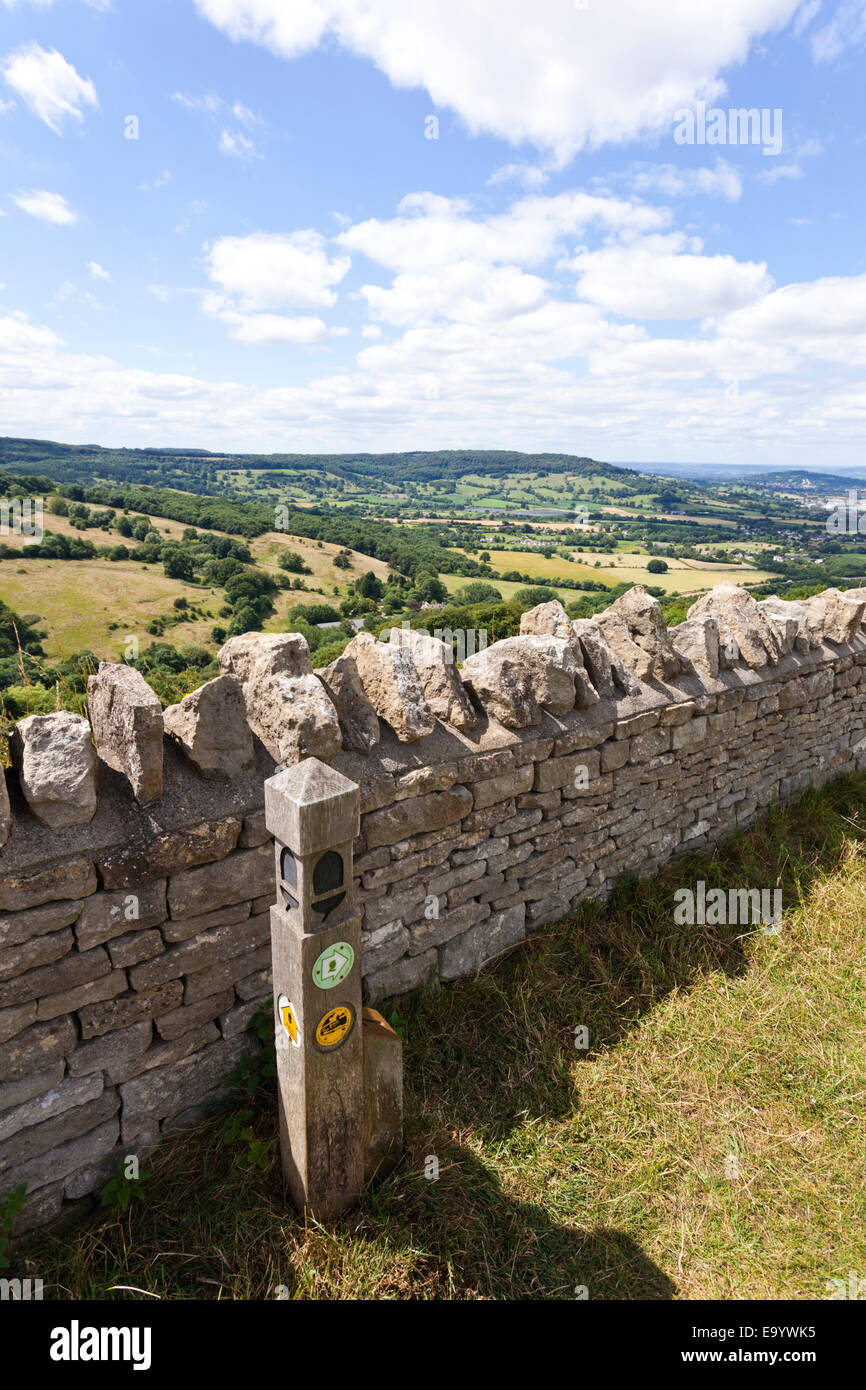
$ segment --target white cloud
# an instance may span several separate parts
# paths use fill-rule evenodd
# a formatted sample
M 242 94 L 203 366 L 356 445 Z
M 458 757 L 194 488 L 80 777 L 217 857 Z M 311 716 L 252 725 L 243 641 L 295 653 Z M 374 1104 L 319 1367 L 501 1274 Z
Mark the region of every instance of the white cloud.
M 795 159 L 787 164 L 775 165 L 770 169 L 761 171 L 756 175 L 757 181 L 766 184 L 771 185 L 783 180 L 796 180 L 805 176 L 800 160 L 817 156 L 823 153 L 824 149 L 823 143 L 820 139 L 812 137 L 802 142 L 797 149 Z
M 541 168 L 533 165 L 516 163 L 510 163 L 496 169 L 487 181 L 488 185 L 497 185 L 510 182 L 517 182 L 527 189 L 540 189 L 548 180 L 549 175 Z
M 832 20 L 813 35 L 811 42 L 812 55 L 816 62 L 831 62 L 842 56 L 845 51 L 860 45 L 866 40 L 866 0 L 842 0 Z
M 212 122 L 218 122 L 222 124 L 218 145 L 220 152 L 230 157 L 245 159 L 256 159 L 262 157 L 254 142 L 240 130 L 228 128 L 224 123 L 230 116 L 247 128 L 263 125 L 262 118 L 239 100 L 230 103 L 221 96 L 213 92 L 197 95 L 178 91 L 174 93 L 172 99 L 187 110 L 202 113 Z
M 51 307 L 71 301 L 83 303 L 94 310 L 103 308 L 98 300 L 90 291 L 81 289 L 70 281 L 64 281 L 54 297 L 46 302 Z
M 262 119 L 241 103 L 236 101 L 231 105 L 231 112 L 236 119 L 247 125 L 261 124 Z
M 745 60 L 755 38 L 786 25 L 798 8 L 799 0 L 732 0 L 708 13 L 704 4 L 648 5 L 645 0 L 624 0 L 580 8 L 563 0 L 498 0 L 494 20 L 487 0 L 482 0 L 325 0 L 195 0 L 199 11 L 234 40 L 252 40 L 287 58 L 294 58 L 332 37 L 348 50 L 371 59 L 397 87 L 424 87 L 435 104 L 455 110 L 473 133 L 490 133 L 517 145 L 525 141 L 550 152 L 561 165 L 580 149 L 663 131 L 677 109 L 717 97 L 725 88 L 720 72 Z
M 199 111 L 216 118 L 229 113 L 243 124 L 250 125 L 262 124 L 262 118 L 237 99 L 231 104 L 225 99 L 214 92 L 198 95 L 176 91 L 171 99 L 191 111 Z
M 0 352 L 7 353 L 40 351 L 58 346 L 60 341 L 52 331 L 45 327 L 33 324 L 22 314 L 14 314 L 0 318 Z
M 866 349 L 866 274 L 850 277 L 826 277 L 810 282 L 792 284 L 779 288 L 756 303 L 728 316 L 719 327 L 721 332 L 739 337 L 792 342 L 805 354 L 814 353 L 824 356 L 829 349 L 833 354 L 841 353 L 843 361 L 854 339 L 860 349 Z
M 21 210 L 38 219 L 60 225 L 68 225 L 78 221 L 78 215 L 62 195 L 44 190 L 32 190 L 28 192 L 21 192 L 11 195 L 13 201 Z
M 714 167 L 681 168 L 672 164 L 646 165 L 639 167 L 632 180 L 632 186 L 637 193 L 656 189 L 667 197 L 676 198 L 701 195 L 724 198 L 729 201 L 739 201 L 743 188 L 742 180 L 737 170 L 725 160 L 718 159 Z
M 128 368 L 108 357 L 72 353 L 47 329 L 15 315 L 0 320 L 0 410 L 9 433 L 127 445 L 198 443 L 201 447 L 274 450 L 291 434 L 294 447 L 315 450 L 414 448 L 421 433 L 441 447 L 489 446 L 492 437 L 524 449 L 578 450 L 600 458 L 736 459 L 744 453 L 766 463 L 813 463 L 817 448 L 825 458 L 832 437 L 834 463 L 860 458 L 866 414 L 866 389 L 848 362 L 831 361 L 819 376 L 802 371 L 800 334 L 828 300 L 842 307 L 852 291 L 861 298 L 859 313 L 825 322 L 824 347 L 864 341 L 866 293 L 852 280 L 837 286 L 794 286 L 798 314 L 779 311 L 787 292 L 773 291 L 769 315 L 756 305 L 707 327 L 704 336 L 652 340 L 634 325 L 610 325 L 589 305 L 552 301 L 507 323 L 474 327 L 457 323 L 410 330 L 391 345 L 367 346 L 359 355 L 357 367 L 322 373 L 294 386 L 258 387 L 230 378 Z M 754 333 L 735 333 L 735 322 L 750 314 Z M 741 384 L 737 398 L 730 400 L 724 384 L 734 377 Z
M 793 23 L 794 36 L 799 37 L 805 30 L 821 9 L 821 0 L 804 0 L 795 16 Z
M 61 134 L 66 120 L 84 121 L 84 108 L 98 106 L 97 92 L 92 81 L 81 77 L 73 66 L 55 49 L 45 50 L 37 42 L 14 49 L 4 60 L 3 74 L 7 83 L 30 109 L 56 133 Z
M 257 158 L 261 157 L 253 141 L 241 132 L 223 129 L 220 136 L 219 147 L 220 152 L 228 156 L 245 159 Z
M 294 447 L 313 450 L 413 448 L 422 436 L 434 447 L 484 446 L 497 439 L 515 448 L 569 450 L 606 458 L 756 459 L 770 463 L 810 462 L 832 442 L 833 462 L 859 459 L 866 416 L 866 276 L 838 277 L 775 289 L 767 267 L 707 253 L 698 239 L 672 227 L 670 211 L 632 199 L 575 192 L 520 197 L 501 214 L 474 210 L 467 201 L 423 193 L 405 198 L 394 216 L 346 228 L 331 242 L 315 231 L 222 238 L 204 249 L 210 289 L 149 287 L 184 319 L 189 295 L 228 339 L 228 361 L 235 362 L 239 343 L 280 369 L 288 352 L 314 364 L 290 385 L 258 386 L 209 365 L 198 377 L 184 364 L 186 341 L 163 345 L 163 359 L 177 371 L 138 371 L 104 357 L 77 354 L 21 314 L 0 321 L 0 411 L 7 433 L 128 444 L 179 444 L 273 450 L 290 434 Z M 349 350 L 342 325 L 327 322 L 352 251 L 367 259 L 361 297 L 371 317 Z M 666 319 L 665 336 L 652 336 L 648 321 Z M 62 287 L 70 323 L 73 288 Z M 740 385 L 734 400 L 724 388 L 734 378 Z
M 213 93 L 196 96 L 178 91 L 173 94 L 172 100 L 186 109 L 193 111 L 202 111 L 212 115 L 217 115 L 224 109 L 225 103 L 222 98 Z
M 221 238 L 205 250 L 209 277 L 223 293 L 236 299 L 238 308 L 243 311 L 270 310 L 287 306 L 318 308 L 332 306 L 338 297 L 332 287 L 343 279 L 351 264 L 348 256 L 329 257 L 323 237 L 313 229 L 288 234 L 256 233 L 245 236 L 228 236 Z
M 336 236 L 339 244 L 393 270 L 426 274 L 437 268 L 446 269 L 462 261 L 471 261 L 480 266 L 507 263 L 524 266 L 538 266 L 573 237 L 593 228 L 606 232 L 618 231 L 651 232 L 666 227 L 671 219 L 668 210 L 606 196 L 569 191 L 552 197 L 531 195 L 513 204 L 506 212 L 482 218 L 471 217 L 472 206 L 466 199 L 449 199 L 427 192 L 408 194 L 398 205 L 398 216 L 389 220 L 371 219 L 354 225 Z
M 769 169 L 760 171 L 756 176 L 758 181 L 765 184 L 772 185 L 778 182 L 796 180 L 804 177 L 804 171 L 798 162 L 784 165 L 774 165 Z
M 91 278 L 97 280 L 107 281 L 111 279 L 109 272 L 103 268 L 100 264 L 94 261 L 88 261 L 88 268 Z
M 730 255 L 703 256 L 699 240 L 688 240 L 681 232 L 663 236 L 646 237 L 623 245 L 607 246 L 594 252 L 584 251 L 575 258 L 574 266 L 579 276 L 578 295 L 606 311 L 637 319 L 688 320 L 736 309 L 767 293 L 773 286 L 765 263 L 740 262 Z
M 327 331 L 325 323 L 317 317 L 287 317 L 268 313 L 247 315 L 213 305 L 212 310 L 206 302 L 205 307 L 230 326 L 231 336 L 239 341 L 251 344 L 311 344 L 324 337 Z

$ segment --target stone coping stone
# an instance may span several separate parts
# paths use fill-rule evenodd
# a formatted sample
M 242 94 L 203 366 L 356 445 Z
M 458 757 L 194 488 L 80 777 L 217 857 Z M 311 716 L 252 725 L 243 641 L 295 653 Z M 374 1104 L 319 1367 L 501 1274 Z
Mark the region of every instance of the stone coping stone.
M 481 711 L 476 729 L 461 732 L 438 723 L 433 733 L 413 744 L 400 743 L 390 729 L 383 724 L 381 742 L 366 755 L 340 751 L 329 764 L 362 787 L 378 778 L 387 780 L 447 762 L 460 762 L 499 750 L 512 750 L 519 764 L 523 746 L 578 733 L 592 745 L 594 730 L 603 742 L 609 726 L 646 712 L 668 709 L 673 703 L 698 702 L 696 713 L 712 712 L 718 698 L 740 691 L 754 700 L 760 689 L 804 675 L 866 657 L 866 637 L 859 636 L 847 647 L 825 644 L 808 652 L 795 651 L 782 657 L 778 665 L 755 671 L 745 667 L 720 672 L 716 679 L 702 673 L 680 675 L 675 682 L 643 682 L 640 695 L 601 701 L 592 707 L 555 717 L 543 711 L 540 724 L 524 731 L 509 731 Z M 144 807 L 138 804 L 125 777 L 100 763 L 98 809 L 91 823 L 55 831 L 36 822 L 13 778 L 9 780 L 13 817 L 9 840 L 0 850 L 0 877 L 37 866 L 47 867 L 73 857 L 97 859 L 116 848 L 144 850 L 155 837 L 231 816 L 252 816 L 263 809 L 265 780 L 272 776 L 277 766 L 258 740 L 254 740 L 256 756 L 251 769 L 230 778 L 204 779 L 166 738 L 164 750 L 164 785 L 162 795 Z M 389 805 L 394 798 L 386 795 L 379 805 Z
M 251 768 L 230 778 L 203 778 L 187 761 L 182 753 L 165 740 L 163 794 L 145 806 L 138 805 L 127 779 L 101 762 L 99 772 L 98 808 L 90 823 L 56 830 L 40 825 L 29 811 L 14 779 L 10 779 L 14 815 L 9 839 L 0 852 L 0 877 L 34 865 L 44 866 L 72 857 L 99 858 L 114 848 L 143 847 L 157 836 L 234 815 L 241 818 L 264 808 L 264 781 L 274 773 L 275 763 L 256 740 L 256 759 Z

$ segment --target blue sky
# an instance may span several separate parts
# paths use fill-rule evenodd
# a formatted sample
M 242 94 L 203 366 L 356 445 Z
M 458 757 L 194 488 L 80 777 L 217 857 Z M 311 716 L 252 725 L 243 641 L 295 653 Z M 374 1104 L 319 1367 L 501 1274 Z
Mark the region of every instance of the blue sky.
M 563 450 L 614 460 L 693 460 L 818 466 L 862 464 L 866 397 L 866 264 L 864 206 L 866 0 L 736 0 L 658 5 L 639 0 L 325 0 L 0 0 L 0 282 L 0 433 L 113 444 L 312 451 L 474 447 Z M 707 143 L 683 143 L 683 135 L 705 128 Z

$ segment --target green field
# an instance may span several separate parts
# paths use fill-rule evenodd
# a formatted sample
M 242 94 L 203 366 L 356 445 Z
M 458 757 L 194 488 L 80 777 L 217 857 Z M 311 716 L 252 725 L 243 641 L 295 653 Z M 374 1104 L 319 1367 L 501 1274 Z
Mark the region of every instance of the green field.
M 669 593 L 703 591 L 724 580 L 740 584 L 761 582 L 769 577 L 766 572 L 746 566 L 722 565 L 716 568 L 696 566 L 693 562 L 670 559 L 668 572 L 661 574 L 650 574 L 647 570 L 648 556 L 626 556 L 602 555 L 596 557 L 605 562 L 597 569 L 593 563 L 567 561 L 557 554 L 549 558 L 536 551 L 503 551 L 490 549 L 490 563 L 497 573 L 507 573 L 512 570 L 531 575 L 555 585 L 557 578 L 590 579 L 600 581 L 612 586 L 618 583 L 639 583 L 656 585 Z M 449 577 L 442 576 L 447 584 Z

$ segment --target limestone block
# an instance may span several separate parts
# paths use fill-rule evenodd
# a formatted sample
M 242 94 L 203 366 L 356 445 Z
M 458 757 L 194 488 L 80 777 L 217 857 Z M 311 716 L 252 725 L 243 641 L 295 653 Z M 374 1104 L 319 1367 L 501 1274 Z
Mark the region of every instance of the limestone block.
M 849 645 L 860 632 L 864 611 L 866 611 L 866 596 L 859 598 L 852 597 L 854 590 L 844 594 L 836 588 L 830 588 L 804 601 L 804 605 L 810 613 L 818 614 L 822 625 L 822 632 L 825 640 L 838 644 Z
M 337 713 L 344 749 L 365 754 L 380 741 L 378 716 L 373 705 L 366 695 L 355 660 L 344 652 L 334 662 L 316 672 L 324 684 Z
M 718 623 L 720 644 L 723 655 L 722 665 L 729 665 L 741 658 L 751 669 L 758 670 L 768 665 L 776 666 L 783 655 L 783 645 L 775 628 L 750 594 L 744 589 L 729 583 L 722 583 L 700 598 L 688 611 L 688 619 L 708 615 L 714 617 Z
M 159 925 L 166 918 L 166 881 L 162 879 L 143 886 L 135 892 L 127 891 L 101 892 L 91 895 L 84 903 L 76 924 L 76 937 L 79 950 L 85 951 L 131 931 Z
M 0 1008 L 26 1002 L 34 997 L 39 999 L 99 978 L 109 973 L 111 968 L 108 956 L 101 946 L 83 953 L 71 952 L 61 961 L 34 969 L 0 984 Z
M 435 725 L 434 715 L 426 699 L 410 646 L 380 642 L 369 633 L 361 632 L 351 641 L 342 655 L 353 662 L 366 695 L 378 715 L 388 723 L 401 742 L 413 742 L 433 732 Z
M 705 615 L 687 619 L 669 630 L 670 641 L 674 649 L 684 662 L 698 671 L 714 678 L 718 676 L 720 668 L 719 639 L 719 629 L 715 618 L 709 615 Z
M 426 795 L 369 813 L 365 822 L 365 831 L 369 846 L 394 845 L 422 831 L 434 832 L 460 820 L 472 811 L 472 793 L 463 786 Z
M 15 1081 L 54 1064 L 74 1049 L 77 1039 L 76 1029 L 71 1015 L 48 1023 L 35 1023 L 8 1036 L 0 1055 L 0 1081 Z
M 54 902 L 17 912 L 0 914 L 0 950 L 20 945 L 39 935 L 52 934 L 72 924 L 82 911 L 83 900 L 65 900 Z
M 404 957 L 393 965 L 366 976 L 364 982 L 368 997 L 374 1002 L 386 997 L 402 994 L 423 984 L 427 984 L 436 982 L 438 964 L 436 951 L 431 949 L 421 954 L 411 957 Z
M 144 805 L 161 795 L 163 772 L 163 720 L 160 701 L 138 670 L 123 664 L 100 662 L 98 672 L 88 680 L 88 701 L 97 753 L 108 765 L 126 776 L 137 800 Z
M 658 600 L 647 592 L 643 585 L 638 584 L 633 586 L 605 610 L 596 616 L 596 620 L 616 653 L 627 667 L 641 679 L 671 680 L 683 671 L 683 661 L 671 645 L 662 608 Z
M 520 729 L 536 725 L 540 720 L 542 710 L 557 715 L 569 712 L 575 705 L 575 680 L 577 662 L 571 642 L 552 636 L 531 634 L 502 640 L 468 658 L 462 668 L 463 678 L 489 713 L 507 728 Z
M 600 696 L 585 665 L 583 651 L 574 623 L 569 619 L 563 606 L 558 599 L 537 606 L 521 616 L 520 635 L 554 636 L 569 643 L 575 660 L 575 700 L 577 708 L 587 708 L 599 702 Z
M 311 755 L 326 761 L 337 753 L 342 745 L 337 713 L 324 685 L 313 672 L 307 643 L 301 634 L 246 633 L 229 639 L 217 654 L 221 671 L 237 678 L 241 685 L 248 724 L 277 762 L 289 766 Z
M 165 731 L 180 747 L 190 762 L 206 777 L 238 775 L 254 762 L 253 741 L 247 721 L 242 687 L 233 675 L 221 675 L 191 692 L 178 704 L 168 707 L 163 714 Z
M 432 714 L 443 722 L 461 730 L 473 729 L 477 722 L 477 717 L 460 679 L 451 645 L 425 632 L 393 628 L 390 635 L 390 645 L 408 651 L 417 674 L 425 700 Z
M 594 619 L 578 619 L 573 622 L 572 627 L 579 640 L 584 662 L 593 686 L 601 698 L 618 699 L 626 695 L 638 695 L 642 692 L 639 682 L 613 649 L 599 623 Z
M 28 942 L 16 947 L 7 947 L 0 950 L 0 982 L 39 966 L 55 962 L 67 954 L 74 943 L 74 937 L 70 928 L 58 932 L 31 938 Z
M 98 1161 L 111 1152 L 119 1136 L 119 1121 L 113 1117 L 81 1136 L 73 1138 L 16 1166 L 3 1174 L 2 1185 L 4 1190 L 26 1182 L 29 1195 L 53 1183 L 61 1182 L 59 1194 L 62 1200 L 62 1180 L 87 1165 Z M 49 1216 L 59 1210 L 59 1201 L 50 1208 Z M 20 1218 L 16 1223 L 16 1231 L 21 1229 Z M 105 1108 L 102 1097 L 96 1104 Z M 24 1216 L 32 1203 L 28 1201 Z
M 181 831 L 164 833 L 141 844 L 133 844 L 121 850 L 112 851 L 96 860 L 105 889 L 136 888 L 141 885 L 191 867 L 219 860 L 228 854 L 237 844 L 241 828 L 241 820 L 231 816 L 220 820 L 205 822 Z
M 451 980 L 477 971 L 487 961 L 525 938 L 526 906 L 522 903 L 505 911 L 496 913 L 475 925 L 458 937 L 445 944 L 439 951 L 440 975 L 443 980 Z
M 94 1078 L 71 1079 L 69 1087 L 93 1089 L 97 1085 L 100 1093 L 94 1099 L 75 1106 L 14 1135 L 0 1144 L 0 1181 L 6 1186 L 5 1173 L 14 1166 L 16 1170 L 33 1157 L 45 1155 L 52 1156 L 54 1151 L 68 1142 L 82 1137 L 112 1117 L 119 1109 L 120 1099 L 116 1092 L 103 1090 L 101 1076 Z
M 88 823 L 93 818 L 97 804 L 97 777 L 98 761 L 88 721 L 80 715 L 64 711 L 51 714 L 30 716 L 15 726 L 10 742 L 10 750 L 21 788 L 30 810 L 39 821 L 53 829 Z

